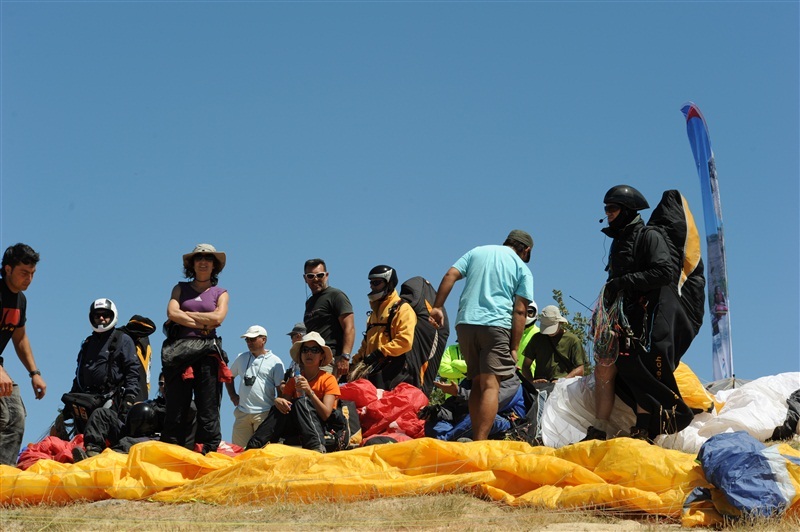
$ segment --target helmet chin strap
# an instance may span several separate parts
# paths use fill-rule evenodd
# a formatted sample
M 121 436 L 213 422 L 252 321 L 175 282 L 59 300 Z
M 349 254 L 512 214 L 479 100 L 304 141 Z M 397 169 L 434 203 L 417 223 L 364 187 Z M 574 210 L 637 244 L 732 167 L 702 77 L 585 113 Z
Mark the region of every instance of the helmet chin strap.
M 388 286 L 387 284 L 387 288 L 378 292 L 369 292 L 368 297 L 370 302 L 374 302 L 383 299 L 388 293 Z

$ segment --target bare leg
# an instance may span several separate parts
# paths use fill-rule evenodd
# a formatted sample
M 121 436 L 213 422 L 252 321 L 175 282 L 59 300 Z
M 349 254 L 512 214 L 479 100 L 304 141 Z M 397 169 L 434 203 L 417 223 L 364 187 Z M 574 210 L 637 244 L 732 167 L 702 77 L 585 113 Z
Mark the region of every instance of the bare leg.
M 472 381 L 472 389 L 468 403 L 470 416 L 472 421 L 473 435 L 474 440 L 484 440 L 488 439 L 489 433 L 498 410 L 499 394 L 499 380 L 497 376 L 492 374 L 479 374 Z
M 596 365 L 595 370 L 595 410 L 597 421 L 596 425 L 598 429 L 609 432 L 610 428 L 609 423 L 615 400 L 615 377 L 617 373 L 617 369 L 615 365 L 607 366 Z

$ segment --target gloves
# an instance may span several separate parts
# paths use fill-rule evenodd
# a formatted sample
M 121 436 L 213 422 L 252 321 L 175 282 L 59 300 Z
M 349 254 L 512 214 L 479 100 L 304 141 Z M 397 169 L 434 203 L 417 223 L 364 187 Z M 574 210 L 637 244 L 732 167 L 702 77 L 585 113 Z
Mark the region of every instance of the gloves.
M 622 283 L 620 278 L 614 278 L 607 282 L 604 289 L 603 296 L 604 302 L 607 308 L 610 308 L 616 300 L 619 292 L 622 288 Z
M 136 401 L 136 397 L 132 395 L 125 395 L 121 403 L 120 404 L 118 414 L 120 419 L 124 421 L 129 411 Z
M 439 421 L 439 411 L 440 409 L 438 405 L 427 405 L 420 410 L 417 414 L 417 418 L 421 420 L 429 420 L 434 422 Z
M 363 361 L 366 366 L 371 366 L 378 362 L 383 356 L 379 350 L 376 350 L 364 357 Z

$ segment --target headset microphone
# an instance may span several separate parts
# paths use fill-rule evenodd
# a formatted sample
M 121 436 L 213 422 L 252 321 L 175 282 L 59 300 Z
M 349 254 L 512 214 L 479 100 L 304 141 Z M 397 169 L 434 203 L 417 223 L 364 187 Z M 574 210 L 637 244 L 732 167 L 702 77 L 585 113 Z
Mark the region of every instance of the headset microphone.
M 607 216 L 604 217 L 599 219 L 598 221 L 599 223 L 603 223 L 607 218 Z

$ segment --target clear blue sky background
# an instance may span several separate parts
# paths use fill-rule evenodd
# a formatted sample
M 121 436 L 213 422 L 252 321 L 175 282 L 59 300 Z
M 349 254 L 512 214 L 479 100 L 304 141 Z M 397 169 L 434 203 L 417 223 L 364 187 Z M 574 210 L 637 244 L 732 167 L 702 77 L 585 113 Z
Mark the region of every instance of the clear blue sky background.
M 528 229 L 536 241 L 531 264 L 539 307 L 552 303 L 553 288 L 591 305 L 605 278 L 604 267 L 610 242 L 599 231 L 604 191 L 622 182 L 639 188 L 655 206 L 663 189 L 680 188 L 702 224 L 700 189 L 680 107 L 689 99 L 697 103 L 708 121 L 717 163 L 726 233 L 735 373 L 745 379 L 800 369 L 798 342 L 798 127 L 798 2 L 789 2 L 41 2 L 2 2 L 1 190 L 0 237 L 2 248 L 23 240 L 43 256 L 29 291 L 28 334 L 48 386 L 47 397 L 37 402 L 11 346 L 5 352 L 7 371 L 20 382 L 29 414 L 25 442 L 37 440 L 50 424 L 73 377 L 79 345 L 89 332 L 88 305 L 95 297 L 112 297 L 125 320 L 136 312 L 163 323 L 170 290 L 181 277 L 181 254 L 206 241 L 229 254 L 220 284 L 230 291 L 230 311 L 221 331 L 231 357 L 246 348 L 239 337 L 251 323 L 263 324 L 269 332 L 268 347 L 288 361 L 288 330 L 301 318 L 308 291 L 301 277 L 303 261 L 318 256 L 328 261 L 332 284 L 348 292 L 354 305 L 358 340 L 364 331 L 368 269 L 381 262 L 396 266 L 402 279 L 421 274 L 436 283 L 459 256 L 476 245 L 501 242 L 511 228 Z M 712 379 L 709 319 L 684 359 L 704 381 Z M 223 398 L 223 438 L 230 439 L 233 405 Z M 156 378 L 162 334 L 153 334 Z M 454 318 L 460 285 L 447 304 Z

